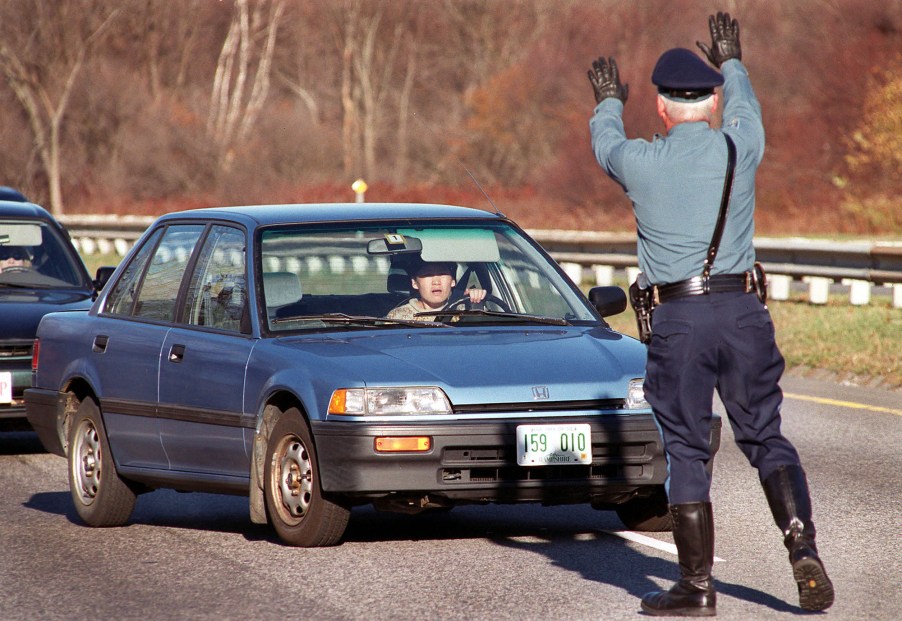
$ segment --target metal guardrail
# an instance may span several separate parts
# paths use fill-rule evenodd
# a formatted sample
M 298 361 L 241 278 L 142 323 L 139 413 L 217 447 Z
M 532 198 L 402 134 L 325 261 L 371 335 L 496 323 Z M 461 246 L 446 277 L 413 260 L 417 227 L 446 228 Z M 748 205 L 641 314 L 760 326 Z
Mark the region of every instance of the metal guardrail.
M 755 238 L 757 260 L 762 262 L 771 280 L 771 295 L 788 289 L 792 281 L 803 280 L 809 284 L 811 302 L 826 302 L 825 294 L 819 293 L 837 281 L 851 287 L 852 303 L 867 303 L 872 285 L 892 287 L 894 306 L 902 309 L 902 242 L 838 241 L 800 239 Z M 572 278 L 578 282 L 587 282 L 584 272 L 589 271 L 596 281 L 605 278 L 603 268 L 625 269 L 629 274 L 637 266 L 635 233 L 616 233 L 530 229 L 528 233 L 565 267 Z M 154 221 L 154 217 L 95 215 L 64 215 L 60 219 L 66 226 L 82 254 L 102 253 L 124 255 L 150 224 Z

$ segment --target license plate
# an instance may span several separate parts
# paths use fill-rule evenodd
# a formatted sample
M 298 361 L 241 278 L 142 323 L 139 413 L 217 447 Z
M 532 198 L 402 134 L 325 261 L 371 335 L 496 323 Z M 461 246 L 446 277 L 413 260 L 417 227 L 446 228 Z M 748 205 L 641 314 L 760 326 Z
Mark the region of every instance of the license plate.
M 517 430 L 517 450 L 518 466 L 535 466 L 581 464 L 592 464 L 591 443 L 591 430 L 589 424 L 545 424 L 543 425 L 518 425 Z
M 11 372 L 0 372 L 0 403 L 12 403 L 12 376 Z

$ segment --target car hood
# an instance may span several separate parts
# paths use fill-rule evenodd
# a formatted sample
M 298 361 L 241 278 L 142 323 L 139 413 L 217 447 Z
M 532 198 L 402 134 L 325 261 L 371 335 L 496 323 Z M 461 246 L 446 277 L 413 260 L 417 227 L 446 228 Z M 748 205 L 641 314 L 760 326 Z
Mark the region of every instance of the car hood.
M 0 288 L 0 339 L 33 339 L 41 319 L 47 313 L 65 310 L 88 309 L 92 306 L 92 293 L 78 290 L 53 290 Z
M 335 375 L 344 379 L 348 385 L 437 385 L 444 389 L 454 404 L 519 403 L 541 400 L 553 402 L 625 398 L 628 380 L 644 376 L 646 349 L 639 342 L 607 329 L 595 327 L 548 327 L 512 328 L 490 328 L 393 330 L 385 333 L 368 333 L 321 340 L 311 351 L 309 341 L 303 348 L 334 368 Z

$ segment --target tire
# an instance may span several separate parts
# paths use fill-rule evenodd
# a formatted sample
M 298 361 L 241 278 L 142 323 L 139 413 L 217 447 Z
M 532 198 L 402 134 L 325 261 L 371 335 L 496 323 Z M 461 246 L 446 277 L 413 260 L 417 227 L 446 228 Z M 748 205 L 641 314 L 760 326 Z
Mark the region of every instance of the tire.
M 285 544 L 302 547 L 318 547 L 335 545 L 339 542 L 345 531 L 351 514 L 349 509 L 323 497 L 316 451 L 308 425 L 297 408 L 290 408 L 280 416 L 268 440 L 264 472 L 264 492 L 267 514 L 277 534 Z
M 98 406 L 91 398 L 85 398 L 78 407 L 69 430 L 68 469 L 71 495 L 78 515 L 88 526 L 99 527 L 121 526 L 127 522 L 135 506 L 136 494 L 119 476 L 116 470 Z
M 633 531 L 660 532 L 671 531 L 673 526 L 665 489 L 661 485 L 649 496 L 635 498 L 616 507 L 615 510 L 619 518 L 628 529 Z

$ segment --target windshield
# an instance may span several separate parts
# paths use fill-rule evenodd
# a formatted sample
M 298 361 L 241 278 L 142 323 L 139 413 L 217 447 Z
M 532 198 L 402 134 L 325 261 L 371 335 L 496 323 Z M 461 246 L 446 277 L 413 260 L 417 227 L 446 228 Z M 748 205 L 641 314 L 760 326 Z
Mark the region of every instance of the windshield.
M 397 326 L 436 326 L 465 323 L 550 323 L 560 325 L 599 321 L 590 307 L 559 271 L 521 232 L 507 222 L 446 223 L 408 221 L 401 224 L 371 224 L 281 227 L 263 230 L 256 259 L 263 284 L 263 306 L 269 331 L 309 330 L 338 325 Z
M 82 266 L 76 263 L 76 258 L 73 252 L 67 251 L 68 243 L 51 227 L 40 221 L 30 220 L 0 220 L 0 287 L 39 288 L 66 288 L 70 287 L 89 288 L 90 284 Z

